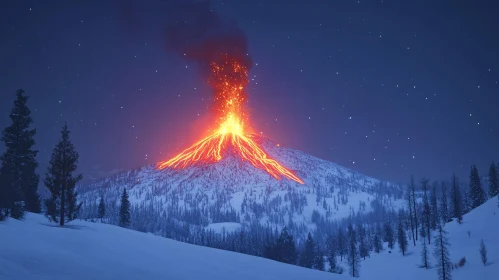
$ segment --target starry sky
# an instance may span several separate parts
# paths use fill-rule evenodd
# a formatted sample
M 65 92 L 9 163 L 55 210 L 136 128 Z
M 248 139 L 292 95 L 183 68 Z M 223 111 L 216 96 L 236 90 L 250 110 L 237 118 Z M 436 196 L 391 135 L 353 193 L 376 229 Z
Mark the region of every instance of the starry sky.
M 405 183 L 411 174 L 436 180 L 448 179 L 454 171 L 464 180 L 472 163 L 485 175 L 491 162 L 499 159 L 499 22 L 497 1 L 397 1 L 393 0 L 333 1 L 326 0 L 298 1 L 215 1 L 211 5 L 219 16 L 237 25 L 246 34 L 252 62 L 248 91 L 252 127 L 282 146 L 294 148 L 380 179 Z M 67 121 L 75 145 L 80 154 L 79 170 L 88 182 L 96 178 L 167 159 L 199 139 L 211 124 L 210 109 L 212 93 L 201 76 L 197 65 L 167 50 L 164 37 L 165 3 L 160 0 L 132 1 L 44 1 L 4 0 L 0 5 L 0 128 L 10 125 L 9 115 L 17 89 L 22 87 L 30 97 L 29 105 L 34 119 L 40 174 L 44 173 L 53 148 L 59 138 L 62 125 Z

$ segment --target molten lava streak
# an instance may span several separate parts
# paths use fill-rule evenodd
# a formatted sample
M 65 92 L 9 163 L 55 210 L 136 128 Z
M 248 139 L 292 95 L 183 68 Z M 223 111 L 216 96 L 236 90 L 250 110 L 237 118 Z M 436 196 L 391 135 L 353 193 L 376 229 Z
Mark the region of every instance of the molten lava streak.
M 264 170 L 277 179 L 287 178 L 302 184 L 305 183 L 292 172 L 268 156 L 264 151 L 252 138 L 251 134 L 245 134 L 244 127 L 244 120 L 248 118 L 244 111 L 244 105 L 247 98 L 243 91 L 244 87 L 248 84 L 248 72 L 247 68 L 240 64 L 234 59 L 224 54 L 219 57 L 216 62 L 212 62 L 210 66 L 211 72 L 209 80 L 210 85 L 215 89 L 215 104 L 214 108 L 219 116 L 219 128 L 207 137 L 201 140 L 171 159 L 157 164 L 158 169 L 170 168 L 181 169 L 197 163 L 207 163 L 220 161 L 228 147 L 232 146 L 237 154 L 244 160 L 246 160 L 256 167 Z

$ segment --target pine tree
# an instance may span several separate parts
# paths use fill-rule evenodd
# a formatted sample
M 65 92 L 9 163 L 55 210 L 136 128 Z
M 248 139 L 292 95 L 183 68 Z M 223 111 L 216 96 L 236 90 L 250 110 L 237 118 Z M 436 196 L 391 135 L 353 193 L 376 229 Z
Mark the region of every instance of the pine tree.
M 431 228 L 432 230 L 436 230 L 439 223 L 440 218 L 438 209 L 437 194 L 436 195 L 437 190 L 438 182 L 434 182 L 433 184 L 432 191 L 430 197 L 430 201 L 431 215 L 430 219 L 431 223 Z
M 415 203 L 413 203 L 413 200 L 415 200 L 414 195 L 414 187 L 415 189 L 414 178 L 412 174 L 411 176 L 410 183 L 408 186 L 407 197 L 410 219 L 409 219 L 414 246 L 416 246 L 416 242 L 417 238 L 415 235 L 414 222 L 415 209 L 414 210 L 413 206 L 415 207 Z
M 376 253 L 380 253 L 383 249 L 383 244 L 381 238 L 381 231 L 379 223 L 378 225 L 377 223 L 376 227 L 373 240 L 373 244 L 374 250 Z
M 347 248 L 347 244 L 343 229 L 341 228 L 338 229 L 337 244 L 337 251 L 340 257 L 340 261 L 342 262 L 342 259 L 345 254 L 346 254 Z
M 422 238 L 421 241 L 422 246 L 421 255 L 421 259 L 422 263 L 421 267 L 426 268 L 424 269 L 429 269 L 430 266 L 429 255 L 428 247 L 425 238 Z
M 473 209 L 479 206 L 484 203 L 486 199 L 485 194 L 485 193 L 482 188 L 480 179 L 478 171 L 475 165 L 471 166 L 469 188 L 470 193 L 471 203 L 471 209 Z
M 102 220 L 104 218 L 105 214 L 105 205 L 104 198 L 101 196 L 99 203 L 98 210 L 98 218 Z
M 447 238 L 447 232 L 443 229 L 442 225 L 439 225 L 437 235 L 435 236 L 434 251 L 434 255 L 437 263 L 436 268 L 437 266 L 437 274 L 439 280 L 452 280 L 451 272 L 452 266 L 449 255 L 448 248 L 449 244 Z
M 322 250 L 316 245 L 314 258 L 313 263 L 313 268 L 317 270 L 324 271 L 325 269 L 324 258 Z
M 337 273 L 337 268 L 336 255 L 334 250 L 330 250 L 328 258 L 329 268 L 329 272 Z
M 495 164 L 493 161 L 489 169 L 489 195 L 490 197 L 494 197 L 499 194 L 499 177 L 497 173 L 497 169 Z
M 126 191 L 126 188 L 124 188 L 123 191 L 121 198 L 121 202 L 119 214 L 119 226 L 122 227 L 129 227 L 131 221 L 130 210 L 131 206 L 130 204 L 128 195 Z
M 74 176 L 73 174 L 76 170 L 79 156 L 69 138 L 70 133 L 66 123 L 61 132 L 61 138 L 53 151 L 44 182 L 51 193 L 51 197 L 44 202 L 47 208 L 46 214 L 51 221 L 58 222 L 62 227 L 67 222 L 75 219 L 82 204 L 77 204 L 77 193 L 75 190 L 76 185 L 82 178 L 81 174 Z
M 415 186 L 414 179 L 412 175 L 411 178 L 411 188 L 412 194 L 413 200 L 412 198 L 413 206 L 414 221 L 415 237 L 415 241 L 419 240 L 418 239 L 418 227 L 419 227 L 418 223 L 417 210 L 416 205 Z
M 480 248 L 479 253 L 480 251 L 481 260 L 485 267 L 487 264 L 487 252 L 486 247 L 482 238 L 480 245 Z
M 32 148 L 35 144 L 34 137 L 36 133 L 36 129 L 29 128 L 33 122 L 30 110 L 27 106 L 28 97 L 24 95 L 24 91 L 20 88 L 16 93 L 16 99 L 14 102 L 14 107 L 10 113 L 11 125 L 3 130 L 1 140 L 5 143 L 6 149 L 5 153 L 0 158 L 1 162 L 0 173 L 0 212 L 4 211 L 4 215 L 10 214 L 13 218 L 21 218 L 25 210 L 37 213 L 41 212 L 40 205 L 40 199 L 37 190 L 39 180 L 39 176 L 34 172 L 38 166 L 36 159 L 37 151 Z
M 430 207 L 427 193 L 428 183 L 428 179 L 423 179 L 422 181 L 423 197 L 423 203 L 422 224 L 422 230 L 421 234 L 428 238 L 428 244 L 431 244 L 431 235 L 430 231 L 431 227 L 431 211 Z
M 450 217 L 449 216 L 447 198 L 447 191 L 445 183 L 442 182 L 441 188 L 442 190 L 442 194 L 440 206 L 441 219 L 442 223 L 446 224 L 445 223 L 449 222 Z M 438 225 L 437 223 L 437 227 L 438 229 Z
M 360 225 L 358 228 L 359 234 L 359 253 L 360 257 L 364 259 L 364 261 L 366 257 L 369 256 L 369 248 L 368 248 L 366 231 L 364 227 L 365 226 Z
M 399 214 L 397 228 L 397 238 L 399 247 L 404 257 L 407 250 L 407 247 L 408 243 L 406 233 L 404 229 L 403 223 L 404 221 L 403 213 L 401 211 Z
M 452 217 L 457 218 L 458 223 L 462 223 L 463 216 L 462 205 L 462 199 L 460 187 L 459 185 L 457 175 L 453 174 L 451 182 L 451 209 Z
M 296 249 L 295 244 L 293 238 L 289 233 L 286 227 L 284 227 L 276 244 L 275 249 L 275 260 L 281 262 L 291 264 L 296 264 Z
M 348 228 L 348 244 L 349 242 L 348 249 L 348 258 L 349 270 L 350 276 L 355 277 L 359 277 L 360 275 L 359 271 L 360 267 L 360 258 L 359 253 L 357 249 L 357 238 L 355 230 L 354 230 L 352 225 L 350 224 Z
M 300 266 L 308 268 L 312 268 L 314 263 L 315 251 L 315 243 L 309 231 L 308 237 L 304 245 L 300 259 Z
M 391 249 L 393 249 L 394 245 L 394 234 L 393 229 L 389 222 L 386 222 L 384 226 L 384 241 L 388 243 L 388 247 Z

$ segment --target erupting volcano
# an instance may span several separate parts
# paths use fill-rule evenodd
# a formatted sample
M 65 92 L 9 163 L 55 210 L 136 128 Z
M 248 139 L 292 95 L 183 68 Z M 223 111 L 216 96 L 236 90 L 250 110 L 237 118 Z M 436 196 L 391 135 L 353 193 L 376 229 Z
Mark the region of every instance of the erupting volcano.
M 231 147 L 241 159 L 249 162 L 257 168 L 262 169 L 278 180 L 285 178 L 293 180 L 299 183 L 303 184 L 302 180 L 292 172 L 273 159 L 269 158 L 267 154 L 245 129 L 247 129 L 248 116 L 245 111 L 245 105 L 247 98 L 244 89 L 248 83 L 248 69 L 234 58 L 226 54 L 219 54 L 215 61 L 210 63 L 210 68 L 211 72 L 208 81 L 215 91 L 214 107 L 218 122 L 218 128 L 209 136 L 201 140 L 171 159 L 157 164 L 157 169 L 172 168 L 185 168 L 191 165 L 217 162 L 222 159 L 227 150 Z

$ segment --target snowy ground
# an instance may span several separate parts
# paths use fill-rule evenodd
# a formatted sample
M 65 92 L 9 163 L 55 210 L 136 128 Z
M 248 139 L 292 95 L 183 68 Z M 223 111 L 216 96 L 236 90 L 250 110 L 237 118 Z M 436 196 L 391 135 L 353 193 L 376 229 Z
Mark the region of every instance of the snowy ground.
M 342 276 L 280 263 L 261 258 L 225 251 L 182 243 L 168 239 L 104 224 L 75 221 L 65 228 L 52 225 L 42 215 L 28 214 L 24 221 L 10 220 L 0 223 L 0 280 L 69 279 L 73 280 L 108 279 L 164 279 L 203 279 L 207 280 L 242 279 L 254 280 L 261 279 L 301 279 L 334 279 Z
M 75 221 L 64 229 L 47 222 L 46 217 L 29 213 L 24 221 L 10 220 L 0 223 L 0 272 L 0 280 L 33 279 L 121 279 L 207 279 L 252 279 L 345 279 L 346 275 L 331 274 L 284 264 L 265 259 L 241 254 L 182 243 L 168 239 L 104 224 Z M 463 224 L 450 223 L 445 226 L 451 244 L 450 255 L 454 263 L 464 256 L 467 261 L 464 267 L 452 271 L 453 280 L 477 279 L 482 280 L 496 279 L 499 271 L 499 210 L 496 197 L 465 216 Z M 387 249 L 379 254 L 374 254 L 361 263 L 360 278 L 389 280 L 408 279 L 437 279 L 433 255 L 431 255 L 432 268 L 427 270 L 420 268 L 420 244 L 415 248 L 411 245 L 406 256 L 402 256 L 397 246 L 389 254 Z M 488 263 L 485 267 L 480 261 L 479 246 L 481 238 L 485 242 L 488 252 Z M 348 274 L 348 267 L 344 262 L 345 274 Z M 429 248 L 433 253 L 433 245 Z
M 457 222 L 452 222 L 445 225 L 445 230 L 449 232 L 448 237 L 451 244 L 449 250 L 451 259 L 453 263 L 457 263 L 462 257 L 466 257 L 466 263 L 464 267 L 452 270 L 452 280 L 467 280 L 474 279 L 481 280 L 498 279 L 499 269 L 499 209 L 497 205 L 499 199 L 493 198 L 483 205 L 464 216 L 463 222 L 460 226 Z M 360 278 L 373 279 L 393 280 L 400 279 L 410 280 L 423 279 L 437 279 L 437 273 L 435 268 L 436 262 L 433 256 L 433 241 L 429 248 L 432 268 L 427 270 L 419 267 L 421 263 L 421 256 L 420 252 L 421 246 L 419 239 L 415 248 L 411 240 L 408 252 L 406 256 L 402 256 L 397 244 L 390 255 L 385 245 L 385 251 L 379 254 L 374 254 L 361 263 Z M 480 240 L 483 239 L 488 251 L 488 265 L 484 266 L 481 261 L 479 252 Z M 470 237 L 468 237 L 468 231 L 470 231 Z M 349 268 L 344 264 L 344 268 Z

